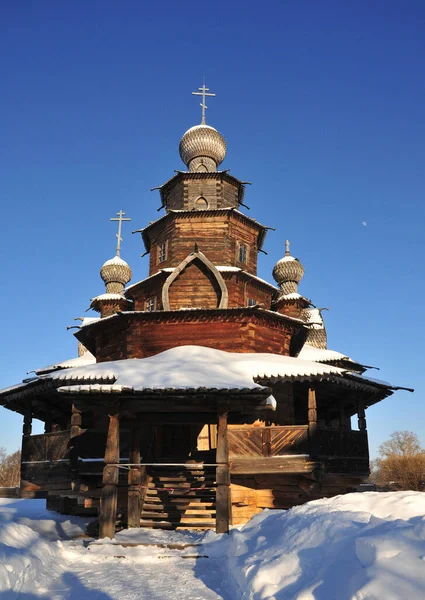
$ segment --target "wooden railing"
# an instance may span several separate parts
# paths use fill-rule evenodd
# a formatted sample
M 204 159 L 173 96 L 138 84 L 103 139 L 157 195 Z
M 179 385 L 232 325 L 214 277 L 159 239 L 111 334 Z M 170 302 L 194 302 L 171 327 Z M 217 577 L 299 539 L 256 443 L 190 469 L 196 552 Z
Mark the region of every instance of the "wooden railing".
M 282 426 L 260 427 L 249 426 L 241 427 L 232 427 L 228 429 L 229 452 L 230 458 L 242 457 L 249 458 L 300 455 L 309 455 L 313 458 L 334 458 L 338 457 L 368 459 L 368 450 L 367 431 L 361 431 L 321 429 L 316 429 L 315 433 L 316 439 L 311 439 L 308 426 L 298 426 Z
M 59 431 L 37 435 L 23 435 L 22 456 L 23 463 L 55 461 L 69 459 L 69 452 L 70 430 Z
M 367 431 L 345 430 L 317 429 L 319 456 L 328 457 L 362 458 L 369 459 Z
M 228 432 L 229 454 L 230 458 L 237 457 L 268 457 L 275 456 L 309 454 L 308 426 L 282 426 L 260 427 L 247 426 L 245 427 L 233 427 L 229 428 Z

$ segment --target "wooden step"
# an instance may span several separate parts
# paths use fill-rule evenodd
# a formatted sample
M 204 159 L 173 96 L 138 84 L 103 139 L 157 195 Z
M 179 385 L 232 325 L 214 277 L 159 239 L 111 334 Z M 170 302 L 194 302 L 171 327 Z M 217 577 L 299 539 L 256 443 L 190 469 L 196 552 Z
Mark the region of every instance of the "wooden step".
M 150 481 L 153 483 L 171 483 L 169 482 L 177 483 L 192 483 L 205 482 L 203 481 L 209 482 L 213 482 L 216 480 L 215 477 L 187 477 L 183 478 L 183 477 L 179 478 L 175 477 L 163 477 L 151 476 Z
M 203 499 L 194 497 L 192 498 L 178 498 L 170 497 L 166 499 L 162 499 L 157 496 L 147 496 L 144 500 L 144 504 L 155 506 L 164 504 L 173 505 L 181 507 L 197 507 L 201 506 L 210 507 L 215 506 L 215 501 L 211 501 L 211 499 Z
M 143 510 L 141 515 L 141 519 L 153 519 L 168 520 L 183 522 L 186 520 L 212 520 L 215 516 L 215 511 L 190 511 L 186 512 L 170 511 L 165 510 L 160 512 L 158 511 L 153 511 Z
M 168 490 L 162 490 L 153 489 L 148 491 L 146 497 L 156 497 L 163 498 L 168 496 L 184 498 L 192 498 L 196 497 L 203 498 L 215 498 L 216 494 L 215 490 L 199 490 L 185 491 L 184 489 L 176 490 L 172 494 L 166 491 Z
M 215 502 L 148 502 L 146 498 L 142 508 L 148 507 L 154 509 L 166 506 L 170 507 L 172 506 L 176 510 L 199 510 L 211 508 L 215 508 Z
M 141 519 L 140 524 L 141 527 L 156 528 L 168 529 L 183 528 L 210 528 L 215 526 L 215 520 L 194 522 L 194 521 L 177 522 L 177 523 L 169 521 L 156 521 Z

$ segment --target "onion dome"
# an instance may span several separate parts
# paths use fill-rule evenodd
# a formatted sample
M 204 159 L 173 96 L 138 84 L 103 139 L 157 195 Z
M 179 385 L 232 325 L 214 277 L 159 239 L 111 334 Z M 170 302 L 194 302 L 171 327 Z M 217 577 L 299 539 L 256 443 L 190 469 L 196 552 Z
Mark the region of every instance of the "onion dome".
M 323 349 L 327 349 L 327 334 L 323 318 L 321 312 L 325 309 L 312 308 L 303 310 L 303 317 L 307 325 L 309 326 L 307 336 L 305 343 L 316 348 Z
M 180 141 L 179 150 L 180 156 L 182 160 L 191 172 L 215 172 L 224 159 L 226 154 L 226 143 L 222 135 L 214 128 L 205 124 L 200 124 L 188 129 Z
M 292 294 L 298 294 L 298 285 L 304 274 L 304 268 L 297 258 L 295 258 L 290 254 L 289 241 L 287 240 L 285 244 L 286 248 L 284 257 L 278 261 L 273 270 L 273 276 L 281 290 L 281 298 Z
M 122 293 L 126 284 L 131 280 L 132 272 L 127 262 L 117 255 L 104 263 L 100 271 L 100 274 L 106 286 L 106 292 L 111 294 L 115 293 L 120 295 Z

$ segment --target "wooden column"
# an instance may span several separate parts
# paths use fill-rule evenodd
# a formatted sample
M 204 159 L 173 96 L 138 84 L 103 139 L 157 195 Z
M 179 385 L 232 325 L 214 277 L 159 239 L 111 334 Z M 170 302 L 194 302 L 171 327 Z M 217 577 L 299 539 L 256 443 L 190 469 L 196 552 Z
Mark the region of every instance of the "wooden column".
M 70 461 L 71 477 L 72 481 L 71 485 L 73 490 L 75 488 L 77 472 L 78 468 L 78 448 L 76 438 L 81 434 L 82 414 L 81 412 L 73 403 L 72 408 L 71 422 L 70 441 Z
M 81 411 L 73 404 L 72 407 L 71 426 L 71 430 L 70 437 L 73 438 L 81 434 L 82 415 Z
M 218 465 L 216 469 L 216 481 L 217 485 L 216 496 L 216 533 L 228 533 L 231 520 L 230 472 L 229 465 L 228 437 L 227 434 L 228 406 L 218 405 L 218 412 L 217 442 L 216 457 L 216 461 Z
M 314 388 L 309 388 L 308 393 L 308 427 L 309 431 L 310 451 L 311 456 L 315 457 L 319 454 L 318 441 L 317 411 L 316 392 Z
M 141 508 L 140 495 L 140 490 L 142 475 L 140 466 L 138 467 L 131 466 L 128 472 L 128 500 L 127 523 L 128 528 L 140 527 Z M 140 464 L 140 422 L 135 420 L 131 423 L 129 461 L 131 464 Z
M 30 399 L 26 404 L 23 422 L 22 435 L 21 457 L 21 461 L 28 461 L 28 455 L 26 443 L 26 436 L 30 436 L 32 432 L 32 403 Z
M 360 431 L 366 431 L 367 427 L 366 417 L 364 403 L 362 400 L 359 400 L 357 405 L 358 407 L 358 427 Z
M 100 538 L 108 537 L 113 538 L 115 534 L 115 526 L 117 510 L 117 488 L 119 476 L 119 470 L 118 466 L 119 460 L 119 409 L 115 407 L 109 411 L 109 423 L 105 453 L 105 466 L 103 470 L 102 489 L 100 513 L 99 521 L 100 525 Z
M 32 431 L 32 403 L 33 402 L 29 401 L 25 409 L 22 434 L 25 435 L 31 435 Z

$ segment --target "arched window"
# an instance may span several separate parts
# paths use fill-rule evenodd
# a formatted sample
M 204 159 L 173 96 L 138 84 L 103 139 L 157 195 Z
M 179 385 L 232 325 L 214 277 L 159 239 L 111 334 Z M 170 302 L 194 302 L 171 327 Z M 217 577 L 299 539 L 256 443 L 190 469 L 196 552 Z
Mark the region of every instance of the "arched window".
M 207 200 L 203 197 L 201 196 L 195 200 L 194 207 L 195 209 L 199 210 L 203 210 L 208 209 L 208 204 Z

